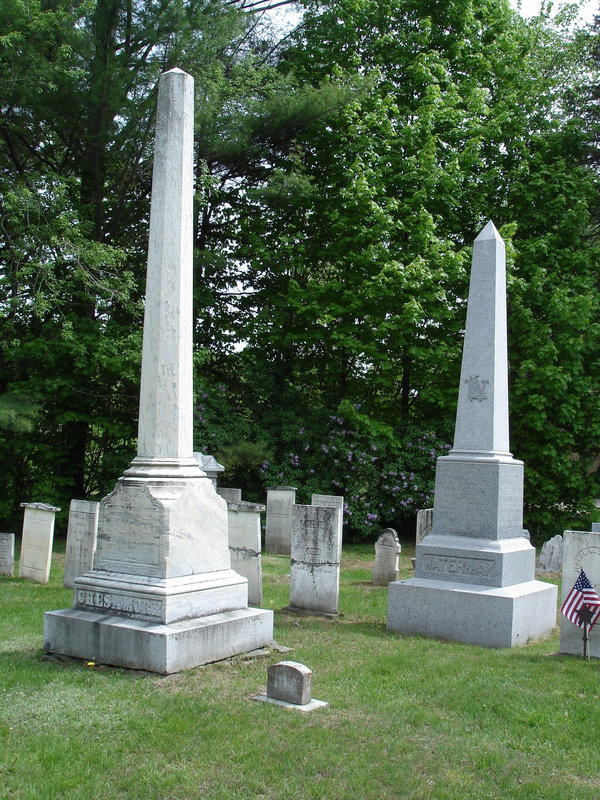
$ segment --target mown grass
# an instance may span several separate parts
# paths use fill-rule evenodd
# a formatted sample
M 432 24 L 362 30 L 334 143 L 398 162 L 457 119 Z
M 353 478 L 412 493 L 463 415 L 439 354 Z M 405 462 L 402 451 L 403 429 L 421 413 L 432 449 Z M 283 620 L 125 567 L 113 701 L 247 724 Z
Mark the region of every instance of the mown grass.
M 238 658 L 166 677 L 75 663 L 64 664 L 43 660 L 43 611 L 70 606 L 72 593 L 62 588 L 62 553 L 54 554 L 50 585 L 41 586 L 15 578 L 0 578 L 0 798 L 141 799 L 180 800 L 250 798 L 433 799 L 598 800 L 600 796 L 599 663 L 558 655 L 558 634 L 520 649 L 499 651 L 394 634 L 386 630 L 387 589 L 370 586 L 373 548 L 356 546 L 344 549 L 339 618 L 333 620 L 287 613 L 289 558 L 264 556 L 264 606 L 275 609 L 275 638 L 294 652 L 252 660 Z M 266 666 L 284 658 L 296 659 L 313 669 L 313 697 L 329 701 L 329 707 L 306 715 L 249 700 L 266 689 Z M 410 576 L 410 548 L 405 547 L 401 559 L 402 577 Z

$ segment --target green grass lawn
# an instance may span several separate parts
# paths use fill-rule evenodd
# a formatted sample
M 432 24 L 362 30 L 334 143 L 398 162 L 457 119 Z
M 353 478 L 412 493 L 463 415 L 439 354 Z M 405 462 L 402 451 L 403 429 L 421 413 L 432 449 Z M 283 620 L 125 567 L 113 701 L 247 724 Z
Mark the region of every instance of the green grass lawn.
M 64 664 L 43 660 L 43 612 L 71 606 L 72 592 L 62 588 L 64 545 L 53 558 L 50 585 L 42 586 L 16 578 L 0 578 L 0 798 L 22 798 L 228 800 L 237 798 L 382 800 L 388 798 L 591 800 L 600 799 L 600 663 L 558 655 L 558 634 L 523 648 L 500 651 L 397 635 L 386 631 L 387 588 L 369 584 L 374 554 L 373 546 L 344 548 L 339 618 L 331 620 L 282 612 L 288 601 L 288 557 L 264 556 L 264 606 L 275 610 L 275 639 L 294 652 L 250 660 L 241 657 L 166 677 L 71 662 Z M 329 707 L 306 715 L 248 699 L 266 689 L 266 666 L 291 657 L 313 669 L 313 697 L 330 702 Z M 409 577 L 411 549 L 403 545 L 401 577 Z

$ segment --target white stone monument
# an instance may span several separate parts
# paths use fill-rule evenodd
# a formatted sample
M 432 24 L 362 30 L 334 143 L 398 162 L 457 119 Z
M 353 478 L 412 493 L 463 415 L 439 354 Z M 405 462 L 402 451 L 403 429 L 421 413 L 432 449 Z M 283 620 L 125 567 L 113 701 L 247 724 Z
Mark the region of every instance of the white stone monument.
M 231 570 L 227 530 L 227 506 L 193 456 L 192 271 L 193 187 L 193 78 L 177 68 L 162 74 L 159 83 L 147 274 L 137 455 L 110 495 L 102 500 L 93 570 L 75 580 L 74 608 L 45 614 L 45 650 L 108 664 L 167 674 L 261 647 L 272 641 L 273 612 L 248 608 L 247 580 Z
M 561 606 L 574 585 L 582 569 L 600 596 L 600 532 L 564 531 L 563 538 L 562 584 L 561 591 Z M 559 649 L 561 653 L 582 656 L 583 646 L 582 642 L 583 630 L 560 613 L 560 642 Z M 597 622 L 589 633 L 588 650 L 590 657 L 600 658 L 600 626 Z
M 399 555 L 401 552 L 401 546 L 396 531 L 390 527 L 382 531 L 375 544 L 375 561 L 372 573 L 372 583 L 375 585 L 386 585 L 391 582 L 399 579 Z
M 342 543 L 339 520 L 341 513 L 340 509 L 328 506 L 294 505 L 292 531 L 290 566 L 290 608 L 324 614 L 338 614 L 341 549 Z
M 72 499 L 70 505 L 66 546 L 63 586 L 67 588 L 74 588 L 75 579 L 92 569 L 96 543 L 100 503 L 96 502 Z
M 269 487 L 267 491 L 265 543 L 265 552 L 269 553 L 290 555 L 290 550 L 292 523 L 292 509 L 295 502 L 296 487 L 284 486 Z
M 0 532 L 0 575 L 8 576 L 12 577 L 14 574 L 14 557 L 15 535 L 14 533 L 4 533 Z
M 535 550 L 523 536 L 523 463 L 514 459 L 509 451 L 505 254 L 502 240 L 491 221 L 476 238 L 474 245 L 454 443 L 449 455 L 437 459 L 432 532 L 416 547 L 415 578 L 388 585 L 388 628 L 406 634 L 418 634 L 491 647 L 510 647 L 543 637 L 555 627 L 557 586 L 535 580 Z
M 23 577 L 42 584 L 47 584 L 49 580 L 55 520 L 55 514 L 62 509 L 45 503 L 21 503 L 21 507 L 25 509 L 22 536 L 19 571 L 19 577 Z
M 261 515 L 265 510 L 265 505 L 242 501 L 228 500 L 228 538 L 232 569 L 248 580 L 248 601 L 250 605 L 259 607 L 262 603 L 262 571 L 261 548 Z

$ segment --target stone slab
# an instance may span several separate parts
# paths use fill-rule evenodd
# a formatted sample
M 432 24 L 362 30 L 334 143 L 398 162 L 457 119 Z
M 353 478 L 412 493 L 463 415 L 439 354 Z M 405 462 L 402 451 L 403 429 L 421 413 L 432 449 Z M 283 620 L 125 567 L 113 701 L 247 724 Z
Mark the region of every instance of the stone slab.
M 248 583 L 248 603 L 253 606 L 262 606 L 262 568 L 261 545 L 261 513 L 265 511 L 265 506 L 260 504 L 248 503 L 241 501 L 228 501 L 228 525 L 229 547 L 232 569 L 247 579 Z
M 422 509 L 417 512 L 416 527 L 416 544 L 418 544 L 428 535 L 432 532 L 433 524 L 433 508 L 428 509 Z
M 556 625 L 557 605 L 557 586 L 539 581 L 532 581 L 502 588 L 493 588 L 415 578 L 391 583 L 388 588 L 388 629 L 406 635 L 423 635 L 427 637 L 456 641 L 493 648 L 509 648 L 522 645 L 550 634 Z
M 169 579 L 164 579 L 92 570 L 75 580 L 73 607 L 82 610 L 129 617 L 150 622 L 167 624 L 232 610 L 247 606 L 247 579 L 230 569 Z
M 600 532 L 564 531 L 563 536 L 563 548 L 561 602 L 561 606 L 583 569 L 596 591 L 600 596 Z M 560 613 L 560 642 L 559 649 L 561 653 L 582 656 L 583 646 L 582 642 L 583 630 L 568 620 Z M 590 657 L 600 658 L 600 625 L 596 624 L 589 633 L 588 650 Z
M 522 538 L 523 524 L 523 486 L 524 472 L 523 463 L 514 459 L 487 458 L 464 458 L 451 454 L 437 459 L 436 471 L 433 534 L 452 534 L 484 539 Z
M 303 713 L 307 713 L 317 709 L 329 706 L 328 702 L 312 699 L 308 704 L 300 705 L 272 698 L 267 695 L 255 695 L 250 698 L 256 701 L 269 703 L 275 705 L 288 709 L 299 711 Z
M 375 561 L 372 573 L 372 583 L 375 585 L 386 585 L 393 581 L 398 580 L 399 574 L 399 555 L 401 551 L 401 546 L 395 529 L 388 528 L 383 531 L 375 544 Z
M 93 559 L 96 547 L 96 541 L 100 503 L 73 499 L 70 504 L 66 548 L 63 584 L 65 588 L 74 588 L 74 580 L 93 568 Z
M 216 490 L 218 494 L 226 500 L 230 501 L 240 502 L 242 499 L 242 491 L 240 488 L 222 487 L 218 486 Z
M 14 574 L 14 562 L 15 534 L 13 533 L 4 533 L 0 532 L 0 575 L 12 577 Z
M 55 513 L 61 509 L 44 503 L 22 503 L 20 507 L 25 507 L 19 569 L 19 577 L 23 577 L 42 584 L 47 584 L 49 580 L 54 530 Z
M 339 520 L 341 513 L 339 509 L 325 506 L 294 505 L 291 546 L 290 571 L 290 607 L 307 611 L 336 614 L 338 610 L 340 565 L 341 561 L 341 534 Z
M 228 569 L 230 565 L 227 528 L 227 503 L 215 491 L 210 481 L 205 477 L 175 481 L 152 482 L 127 478 L 119 480 L 113 492 L 102 499 L 94 565 L 95 570 L 161 578 L 170 578 Z
M 44 646 L 47 652 L 91 660 L 99 663 L 168 674 L 231 657 L 269 645 L 272 641 L 273 625 L 273 611 L 246 608 L 167 625 L 73 609 L 46 612 L 44 622 Z
M 543 573 L 560 573 L 562 569 L 563 551 L 563 535 L 557 534 L 549 540 L 543 543 L 536 567 L 537 571 Z
M 312 690 L 312 671 L 302 663 L 291 661 L 283 661 L 268 667 L 267 695 L 271 698 L 300 705 L 304 705 L 311 700 Z
M 495 587 L 503 587 L 532 580 L 535 576 L 535 550 L 524 537 L 497 541 L 457 536 L 443 536 L 432 533 L 416 547 L 415 577 Z
M 276 554 L 290 555 L 292 523 L 292 508 L 295 502 L 296 487 L 281 486 L 283 487 L 271 487 L 267 489 L 265 544 L 265 552 Z
M 344 498 L 344 496 L 327 495 L 319 494 L 312 494 L 311 499 L 311 505 L 316 506 L 331 507 L 339 509 L 340 513 L 339 518 L 340 537 L 342 537 L 343 531 Z

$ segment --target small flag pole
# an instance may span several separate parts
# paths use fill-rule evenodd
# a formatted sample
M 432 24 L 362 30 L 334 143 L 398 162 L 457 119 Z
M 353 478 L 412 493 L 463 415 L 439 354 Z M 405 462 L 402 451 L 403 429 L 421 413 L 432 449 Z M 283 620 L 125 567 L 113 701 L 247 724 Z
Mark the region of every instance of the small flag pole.
M 583 635 L 582 640 L 583 638 L 583 659 L 589 661 L 590 659 L 588 647 L 588 626 L 587 622 L 584 622 Z

